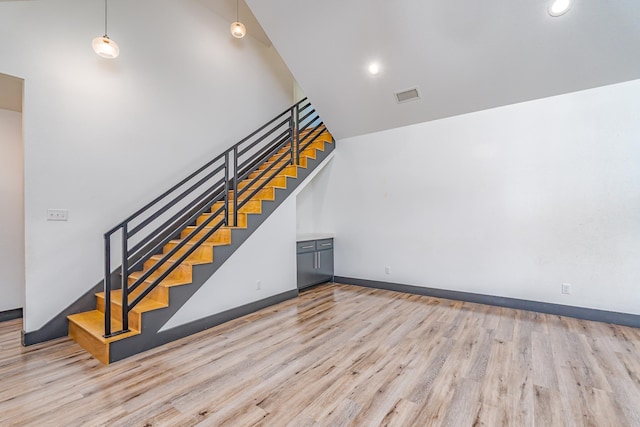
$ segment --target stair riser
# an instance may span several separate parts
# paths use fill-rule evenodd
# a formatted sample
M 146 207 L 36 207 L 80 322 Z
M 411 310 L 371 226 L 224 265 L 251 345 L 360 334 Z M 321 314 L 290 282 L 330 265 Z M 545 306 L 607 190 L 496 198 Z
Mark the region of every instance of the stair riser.
M 173 286 L 177 284 L 187 284 L 192 281 L 188 278 L 172 278 L 170 274 L 169 276 L 161 281 L 151 293 L 163 288 Z M 153 282 L 153 278 L 157 277 L 159 275 L 154 274 L 151 279 L 148 279 L 136 289 L 136 293 L 140 288 L 144 289 L 148 286 Z M 136 279 L 132 277 L 129 277 L 128 283 L 131 287 L 136 281 Z M 158 302 L 164 302 L 163 297 L 158 297 Z
M 305 168 L 306 169 L 308 165 L 307 164 L 307 157 L 301 157 L 299 163 L 299 167 Z
M 90 333 L 72 321 L 69 321 L 69 336 L 97 359 L 105 365 L 109 364 L 109 345 L 101 342 Z
M 190 279 L 192 274 L 192 268 L 190 265 L 180 264 L 166 277 L 173 279 Z M 156 271 L 152 274 L 151 279 L 155 278 L 159 273 L 163 273 L 169 269 L 174 263 L 170 262 L 165 262 L 164 264 L 160 265 Z M 156 261 L 150 260 L 144 263 L 144 271 L 146 271 L 156 264 Z
M 231 241 L 231 236 L 230 229 L 226 228 L 217 230 L 206 240 L 206 242 L 218 244 L 229 244 Z M 196 227 L 189 227 L 181 232 L 181 238 L 183 239 L 187 237 Z M 207 230 L 203 230 L 196 236 L 191 240 L 195 242 L 203 236 Z
M 311 159 L 316 159 L 317 157 L 317 152 L 316 154 L 317 149 L 315 148 L 310 148 L 312 149 L 307 149 L 302 153 L 301 154 L 301 158 L 305 158 L 304 157 Z
M 246 204 L 241 207 L 238 212 L 239 214 L 258 213 L 262 213 L 262 201 L 258 200 L 249 200 Z M 219 210 L 223 206 L 223 202 L 216 202 L 212 207 L 211 212 L 213 213 Z M 233 206 L 232 204 L 228 207 L 231 215 L 233 212 Z
M 130 311 L 128 315 L 129 323 L 129 327 L 137 330 L 141 330 L 141 314 L 134 311 Z M 122 319 L 122 306 L 112 301 L 111 304 L 111 316 L 117 319 Z M 104 313 L 105 302 L 103 297 L 97 297 L 96 307 L 100 312 Z
M 267 200 L 271 201 L 275 200 L 275 189 L 271 187 L 266 187 L 253 196 L 252 200 L 258 201 Z M 231 202 L 234 198 L 234 194 L 233 190 L 229 190 L 229 199 Z M 246 193 L 241 196 L 240 200 L 245 200 L 247 195 Z M 220 203 L 222 202 L 217 202 Z
M 319 137 L 310 144 L 305 150 L 308 149 L 319 149 L 324 151 L 324 148 L 327 141 L 325 141 L 321 139 L 323 137 Z M 301 143 L 302 145 L 306 145 L 309 141 L 310 140 L 306 140 Z
M 271 187 L 282 188 L 286 188 L 286 182 L 287 178 L 284 176 L 276 176 L 268 181 L 265 179 L 263 179 L 253 182 L 250 180 L 243 181 L 238 184 L 238 188 L 239 190 L 247 187 L 251 190 L 246 191 L 252 191 L 256 189 L 262 185 L 266 182 L 266 186 L 267 185 Z
M 287 161 L 281 161 L 274 164 L 276 165 L 272 167 L 269 171 L 265 176 L 273 174 L 273 173 L 286 164 L 290 164 L 288 159 Z M 252 175 L 255 174 L 260 174 L 266 169 L 275 163 L 272 161 L 268 161 L 260 166 L 257 170 L 257 172 L 253 172 Z M 291 167 L 295 167 L 295 163 L 294 165 L 290 165 Z M 282 170 L 284 171 L 286 168 Z
M 189 261 L 200 261 L 213 262 L 213 246 L 207 245 L 202 245 L 194 250 L 194 252 L 186 259 Z M 187 252 L 193 245 L 188 244 L 178 250 L 176 256 L 180 256 Z M 172 250 L 177 246 L 177 243 L 170 243 L 165 245 L 163 253 L 166 254 Z
M 279 175 L 295 178 L 297 177 L 297 166 L 293 165 L 292 166 L 288 166 L 281 171 Z M 263 172 L 257 171 L 255 172 L 254 172 L 249 175 L 249 179 L 251 179 L 255 178 L 261 174 Z
M 230 211 L 228 221 L 228 226 L 232 226 L 247 227 L 247 214 L 240 209 L 237 216 L 238 224 L 233 224 L 234 216 L 232 211 Z M 210 215 L 202 215 L 195 221 L 198 226 L 202 224 L 207 221 L 210 217 Z M 214 225 L 223 220 L 224 218 L 224 214 L 219 215 L 208 224 Z

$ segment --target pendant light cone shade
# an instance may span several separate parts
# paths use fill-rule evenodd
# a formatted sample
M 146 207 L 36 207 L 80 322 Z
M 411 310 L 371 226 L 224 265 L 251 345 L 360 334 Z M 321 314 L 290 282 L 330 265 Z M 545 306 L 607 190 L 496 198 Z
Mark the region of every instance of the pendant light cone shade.
M 111 59 L 117 58 L 119 54 L 119 48 L 117 44 L 107 36 L 94 38 L 92 42 L 92 46 L 95 53 L 104 58 Z
M 107 0 L 104 0 L 104 36 L 94 38 L 92 42 L 92 46 L 95 53 L 104 58 L 111 59 L 117 58 L 119 54 L 119 47 L 116 42 L 110 39 L 107 34 Z
M 246 28 L 241 22 L 237 21 L 231 24 L 231 34 L 236 38 L 242 38 L 245 36 L 246 32 Z

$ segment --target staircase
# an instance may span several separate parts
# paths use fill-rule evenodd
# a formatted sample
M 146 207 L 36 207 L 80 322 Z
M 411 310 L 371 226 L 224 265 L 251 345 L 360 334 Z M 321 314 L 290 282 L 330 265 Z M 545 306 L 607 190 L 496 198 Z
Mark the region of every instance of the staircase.
M 68 316 L 69 336 L 105 365 L 181 337 L 159 330 L 291 192 L 335 147 L 333 139 L 309 102 L 305 98 L 211 161 L 105 234 L 105 270 L 104 291 L 96 294 L 96 309 Z M 121 250 L 118 266 L 114 266 L 113 253 Z

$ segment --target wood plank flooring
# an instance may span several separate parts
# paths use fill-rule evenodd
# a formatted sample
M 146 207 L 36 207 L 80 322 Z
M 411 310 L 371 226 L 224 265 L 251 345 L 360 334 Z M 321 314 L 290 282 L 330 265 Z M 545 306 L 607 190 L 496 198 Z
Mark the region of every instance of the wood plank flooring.
M 0 322 L 0 426 L 376 426 L 640 426 L 640 329 L 495 307 L 335 284 L 327 284 L 302 293 L 300 297 L 106 367 L 67 338 L 27 348 L 20 347 L 20 321 Z

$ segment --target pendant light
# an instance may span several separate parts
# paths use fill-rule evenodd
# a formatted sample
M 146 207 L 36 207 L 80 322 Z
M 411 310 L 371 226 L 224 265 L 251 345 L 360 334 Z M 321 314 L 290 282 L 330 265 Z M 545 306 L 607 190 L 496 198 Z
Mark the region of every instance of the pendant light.
M 92 42 L 92 46 L 95 53 L 104 58 L 111 59 L 117 58 L 119 54 L 119 48 L 117 44 L 107 36 L 107 0 L 104 0 L 105 10 L 105 29 L 104 36 L 94 38 Z
M 554 17 L 558 17 L 564 15 L 568 11 L 571 6 L 571 0 L 555 0 L 551 5 L 548 10 L 549 14 Z
M 242 38 L 245 36 L 246 32 L 246 28 L 240 21 L 239 23 L 238 10 L 238 1 L 240 0 L 236 0 L 236 21 L 231 24 L 231 34 L 236 38 Z

